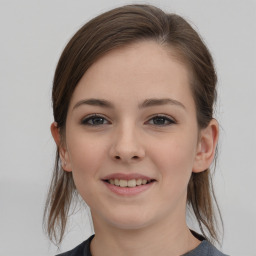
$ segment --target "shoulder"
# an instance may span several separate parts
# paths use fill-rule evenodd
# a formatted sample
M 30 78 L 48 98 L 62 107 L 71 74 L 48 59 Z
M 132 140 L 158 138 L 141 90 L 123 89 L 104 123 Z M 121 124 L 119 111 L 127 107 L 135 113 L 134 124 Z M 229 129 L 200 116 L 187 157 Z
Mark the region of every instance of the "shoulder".
M 229 256 L 221 252 L 214 246 L 209 242 L 207 241 L 204 242 L 207 244 L 208 244 L 208 255 L 211 256 Z
M 94 236 L 93 234 L 92 236 L 88 238 L 88 239 L 77 246 L 73 249 L 69 251 L 56 255 L 57 256 L 91 256 L 90 249 L 90 243 L 92 239 Z
M 224 254 L 221 252 L 214 246 L 209 242 L 207 240 L 203 240 L 200 244 L 200 245 L 190 252 L 189 252 L 183 255 L 186 256 L 226 256 L 228 255 Z

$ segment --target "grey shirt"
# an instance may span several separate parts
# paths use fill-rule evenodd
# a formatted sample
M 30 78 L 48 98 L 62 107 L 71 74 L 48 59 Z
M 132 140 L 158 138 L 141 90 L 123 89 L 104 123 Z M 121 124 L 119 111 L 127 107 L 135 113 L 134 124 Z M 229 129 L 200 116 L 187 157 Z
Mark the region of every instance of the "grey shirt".
M 203 240 L 195 249 L 183 255 L 184 256 L 228 256 L 222 253 L 215 247 L 209 242 L 207 240 Z
M 184 256 L 228 256 L 222 253 L 209 242 L 207 240 L 203 240 L 196 248 L 189 252 L 183 255 Z M 92 256 L 90 250 L 90 245 L 92 238 L 93 240 L 94 235 L 93 235 L 90 237 L 85 241 L 76 247 L 74 249 L 64 253 L 56 255 L 59 256 Z

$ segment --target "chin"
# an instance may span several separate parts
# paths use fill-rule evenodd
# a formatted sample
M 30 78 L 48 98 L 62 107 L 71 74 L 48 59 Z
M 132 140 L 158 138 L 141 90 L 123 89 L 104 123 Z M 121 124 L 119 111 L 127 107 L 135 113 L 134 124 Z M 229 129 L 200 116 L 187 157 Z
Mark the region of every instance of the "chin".
M 121 212 L 115 212 L 111 217 L 107 218 L 109 223 L 114 227 L 119 229 L 128 230 L 134 230 L 143 228 L 148 226 L 152 223 L 154 222 L 154 217 L 149 215 L 148 213 L 141 211 L 128 210 L 126 209 L 125 211 Z
M 112 226 L 118 229 L 127 230 L 136 230 L 144 228 L 148 226 L 150 224 L 145 221 L 146 220 L 138 221 L 134 221 L 134 219 L 132 220 L 117 220 L 111 223 Z

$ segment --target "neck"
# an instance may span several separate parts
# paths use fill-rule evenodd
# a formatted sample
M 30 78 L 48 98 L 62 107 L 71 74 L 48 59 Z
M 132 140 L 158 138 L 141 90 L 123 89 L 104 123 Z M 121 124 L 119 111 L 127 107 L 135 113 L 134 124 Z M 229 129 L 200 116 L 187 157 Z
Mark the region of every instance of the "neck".
M 182 255 L 198 246 L 200 242 L 191 233 L 186 224 L 185 217 L 184 215 L 184 221 L 180 222 L 180 215 L 177 220 L 176 218 L 161 221 L 161 222 L 156 225 L 147 226 L 146 228 L 134 229 L 130 230 L 117 228 L 112 226 L 102 228 L 102 224 L 98 220 L 94 218 L 95 237 L 92 241 L 91 246 L 92 256 L 98 256 L 103 255 L 107 256 L 118 255 L 126 256 L 130 255 L 137 256 L 149 256 L 153 255 L 172 256 Z

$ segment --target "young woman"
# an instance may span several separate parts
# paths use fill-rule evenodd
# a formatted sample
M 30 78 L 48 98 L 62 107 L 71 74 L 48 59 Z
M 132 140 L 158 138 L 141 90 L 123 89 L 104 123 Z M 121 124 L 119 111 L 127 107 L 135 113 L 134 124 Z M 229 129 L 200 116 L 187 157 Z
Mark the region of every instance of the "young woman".
M 55 73 L 52 95 L 55 122 L 51 126 L 51 131 L 57 146 L 56 164 L 46 206 L 45 215 L 49 237 L 61 243 L 71 202 L 78 193 L 90 208 L 95 232 L 90 238 L 72 250 L 61 255 L 83 256 L 134 255 L 132 256 L 171 255 L 224 255 L 210 243 L 218 240 L 213 202 L 215 202 L 209 167 L 214 159 L 219 132 L 218 123 L 213 117 L 213 107 L 216 96 L 216 75 L 211 55 L 195 30 L 180 16 L 166 13 L 155 7 L 146 5 L 129 5 L 112 10 L 95 18 L 83 26 L 74 36 L 63 51 Z M 202 236 L 190 230 L 186 222 L 186 213 L 188 209 L 192 210 L 201 230 Z

